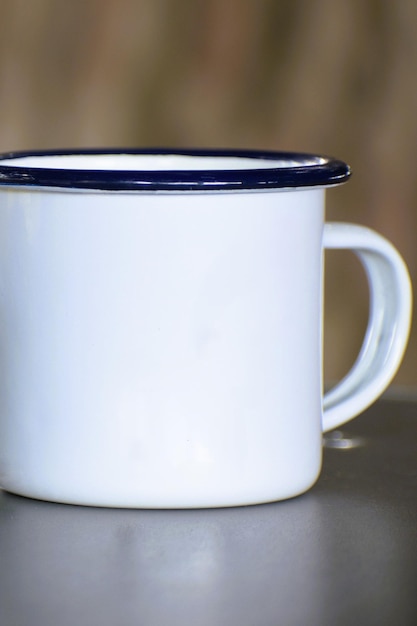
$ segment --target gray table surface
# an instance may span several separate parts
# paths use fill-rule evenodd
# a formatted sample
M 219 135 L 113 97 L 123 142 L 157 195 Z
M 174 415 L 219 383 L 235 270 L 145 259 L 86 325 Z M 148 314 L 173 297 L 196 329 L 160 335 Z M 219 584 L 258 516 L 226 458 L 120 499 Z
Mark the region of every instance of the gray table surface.
M 0 492 L 0 626 L 155 625 L 323 626 L 334 625 L 416 626 L 417 622 L 417 401 L 384 399 L 344 428 L 342 437 L 333 436 L 325 449 L 322 475 L 315 487 L 307 494 L 285 502 L 243 508 L 181 511 L 123 510 L 87 508 L 34 501 Z

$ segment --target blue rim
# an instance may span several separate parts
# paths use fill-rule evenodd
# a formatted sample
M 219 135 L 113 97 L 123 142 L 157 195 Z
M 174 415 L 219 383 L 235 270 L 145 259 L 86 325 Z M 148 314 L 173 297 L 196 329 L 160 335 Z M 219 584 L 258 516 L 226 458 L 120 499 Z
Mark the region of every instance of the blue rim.
M 345 162 L 329 157 L 305 153 L 245 150 L 157 149 L 97 149 L 15 152 L 0 155 L 1 160 L 9 160 L 10 164 L 0 166 L 0 186 L 24 186 L 117 191 L 214 191 L 275 189 L 337 185 L 346 181 L 350 175 L 350 168 Z M 254 160 L 254 169 L 188 170 L 109 170 L 29 167 L 13 165 L 13 159 L 25 157 L 103 155 L 172 155 L 180 156 L 249 158 Z M 288 161 L 288 165 L 256 169 L 256 163 L 258 159 Z

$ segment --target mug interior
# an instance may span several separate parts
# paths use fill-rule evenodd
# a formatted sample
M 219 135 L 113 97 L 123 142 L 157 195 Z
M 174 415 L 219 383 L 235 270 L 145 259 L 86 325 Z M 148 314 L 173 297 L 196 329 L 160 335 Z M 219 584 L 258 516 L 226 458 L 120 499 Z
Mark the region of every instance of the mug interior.
M 172 154 L 156 154 L 152 155 L 140 154 L 100 154 L 96 155 L 82 154 L 75 154 L 71 155 L 53 155 L 27 156 L 14 158 L 11 163 L 9 159 L 0 159 L 0 165 L 10 165 L 18 167 L 58 169 L 88 170 L 166 171 L 213 171 L 284 168 L 298 166 L 299 162 L 283 159 L 269 160 L 260 158 L 195 156 Z M 309 166 L 324 163 L 324 159 L 320 157 L 305 158 L 304 165 Z

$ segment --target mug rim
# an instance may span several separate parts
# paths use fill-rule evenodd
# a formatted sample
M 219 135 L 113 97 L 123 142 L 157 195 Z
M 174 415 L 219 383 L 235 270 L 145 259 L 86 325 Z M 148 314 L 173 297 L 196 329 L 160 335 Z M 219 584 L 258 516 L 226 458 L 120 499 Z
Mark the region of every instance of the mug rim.
M 0 187 L 40 187 L 113 191 L 217 191 L 289 189 L 311 187 L 324 187 L 338 185 L 347 181 L 351 174 L 350 167 L 343 161 L 327 156 L 317 154 L 300 152 L 261 150 L 151 148 L 86 148 L 11 152 L 0 154 Z M 28 166 L 12 163 L 17 159 L 53 157 L 124 156 L 164 157 L 193 157 L 215 159 L 248 159 L 253 160 L 253 167 L 247 167 L 195 169 L 114 169 Z M 261 161 L 277 161 L 277 166 L 255 166 Z

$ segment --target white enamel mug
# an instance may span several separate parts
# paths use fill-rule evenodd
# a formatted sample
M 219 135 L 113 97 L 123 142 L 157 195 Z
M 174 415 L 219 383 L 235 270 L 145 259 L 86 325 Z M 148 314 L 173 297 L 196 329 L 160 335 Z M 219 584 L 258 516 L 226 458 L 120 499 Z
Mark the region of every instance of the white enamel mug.
M 325 188 L 346 181 L 350 169 L 338 160 L 303 154 L 218 151 L 91 151 L 1 155 L 0 159 L 0 481 L 3 490 L 45 500 L 97 506 L 171 508 L 234 506 L 274 501 L 298 495 L 313 485 L 321 468 L 322 432 L 341 425 L 369 406 L 387 387 L 399 366 L 409 334 L 411 306 L 410 282 L 404 262 L 390 243 L 371 230 L 353 224 L 324 224 Z M 323 248 L 352 249 L 362 261 L 371 286 L 369 327 L 356 363 L 346 378 L 323 398 L 322 387 Z

